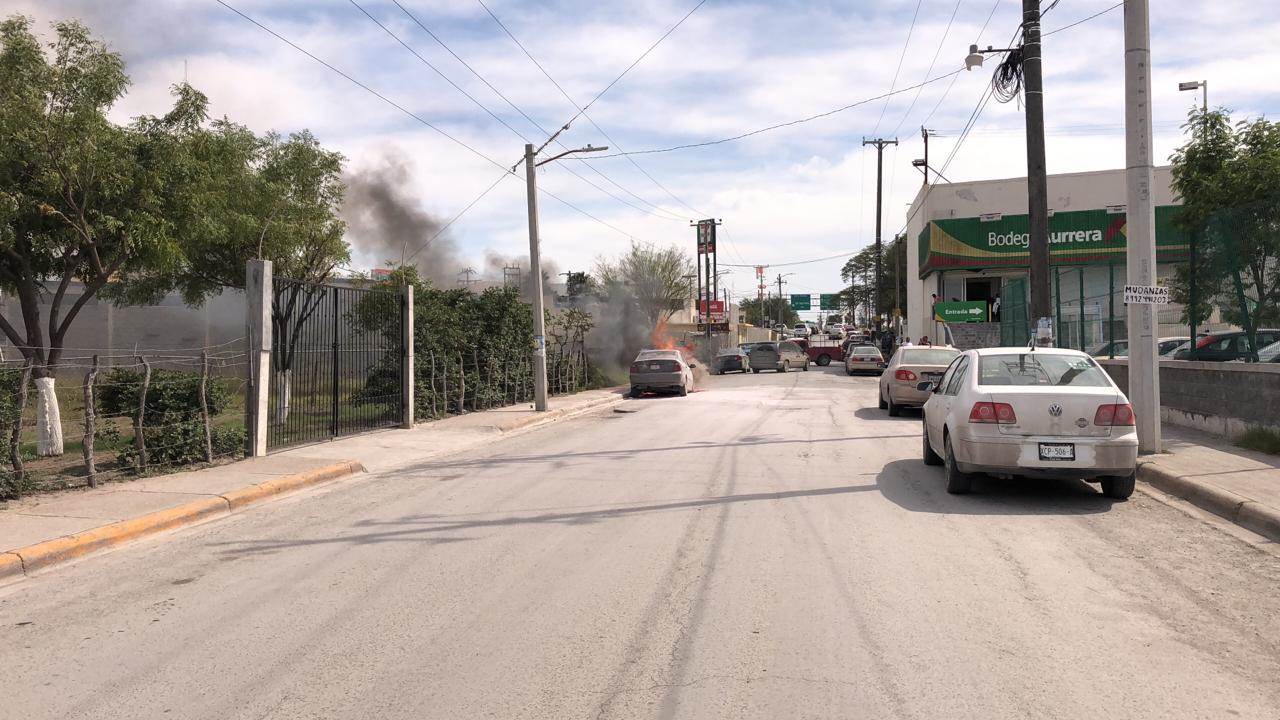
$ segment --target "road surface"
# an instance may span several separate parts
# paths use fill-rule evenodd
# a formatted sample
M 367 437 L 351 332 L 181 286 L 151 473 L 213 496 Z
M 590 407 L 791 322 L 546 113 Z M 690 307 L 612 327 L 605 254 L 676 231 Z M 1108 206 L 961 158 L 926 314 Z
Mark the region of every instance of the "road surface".
M 972 496 L 947 496 L 939 470 L 920 463 L 919 414 L 892 419 L 875 408 L 875 380 L 814 367 L 808 372 L 715 377 L 689 398 L 642 399 L 501 441 L 484 450 L 329 486 L 47 573 L 0 591 L 2 718 L 414 718 L 1280 718 L 1280 558 L 1141 492 L 1117 504 L 1086 483 L 981 481 Z

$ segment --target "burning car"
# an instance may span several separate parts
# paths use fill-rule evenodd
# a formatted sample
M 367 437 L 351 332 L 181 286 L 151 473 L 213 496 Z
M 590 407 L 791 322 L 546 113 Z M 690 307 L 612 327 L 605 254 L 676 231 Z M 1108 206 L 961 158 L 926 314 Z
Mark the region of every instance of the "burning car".
M 630 366 L 630 397 L 637 398 L 644 392 L 673 392 L 685 397 L 694 386 L 694 379 L 692 370 L 697 365 L 686 361 L 680 350 L 660 350 L 648 349 L 640 352 Z

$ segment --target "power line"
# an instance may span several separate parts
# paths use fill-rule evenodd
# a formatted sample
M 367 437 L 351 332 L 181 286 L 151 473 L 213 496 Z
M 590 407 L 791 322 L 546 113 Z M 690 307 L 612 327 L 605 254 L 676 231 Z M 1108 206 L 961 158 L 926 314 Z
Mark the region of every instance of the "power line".
M 927 69 L 923 77 L 928 78 L 932 71 L 949 35 L 950 30 L 963 0 L 956 0 L 954 7 L 942 37 Z M 898 123 L 890 134 L 896 136 L 898 131 L 909 116 L 917 102 L 923 90 L 923 85 L 917 91 L 902 118 Z
M 929 121 L 940 107 L 954 86 L 958 75 L 953 77 L 944 92 L 930 112 L 920 124 L 927 125 Z M 994 15 L 1000 4 L 1001 0 L 995 0 L 988 15 L 974 41 L 974 44 L 980 44 L 982 36 L 989 25 Z
M 437 75 L 492 118 L 527 143 L 533 141 L 491 110 L 449 77 L 396 34 L 355 0 L 349 0 L 349 2 L 394 40 L 408 51 L 420 62 L 430 69 Z M 638 211 L 650 214 L 654 214 L 649 210 L 635 205 L 617 196 L 601 187 L 569 168 L 564 168 L 573 176 L 607 196 Z M 676 218 L 654 215 L 665 219 L 685 222 L 685 218 Z M 442 42 L 432 34 L 438 43 L 444 46 Z M 496 88 L 489 87 L 496 92 Z M 420 22 L 419 26 L 425 28 Z M 508 100 L 508 104 L 514 105 Z M 506 98 L 499 93 L 500 97 Z
M 428 27 L 414 14 L 397 0 L 393 0 L 394 4 L 414 23 L 508 105 L 544 135 L 551 135 L 549 131 L 507 97 L 482 74 L 476 70 Z M 635 208 L 655 216 L 685 223 L 689 218 L 679 216 L 647 200 L 624 186 L 592 165 L 575 158 L 576 161 L 588 168 L 594 173 L 620 190 L 646 205 L 652 207 L 655 212 L 641 208 Z M 556 141 L 561 148 L 568 149 L 564 144 Z
M 528 49 L 486 4 L 481 0 L 477 0 L 499 27 L 578 112 L 564 127 L 568 127 L 578 116 L 584 117 L 604 137 L 611 147 L 617 148 L 619 152 L 609 156 L 617 156 L 626 154 L 621 145 L 608 134 L 591 116 L 586 114 L 586 107 L 595 102 L 604 92 L 599 93 L 587 106 L 580 106 L 577 102 L 531 53 Z M 673 193 L 633 159 L 628 159 L 631 165 L 671 198 L 700 217 L 710 217 L 710 215 L 695 208 Z M 692 10 L 663 37 L 668 35 L 704 3 L 701 2 Z M 625 72 L 608 85 L 611 87 L 627 73 Z M 638 63 L 643 55 L 628 67 L 628 71 Z M 589 163 L 586 158 L 577 158 L 581 162 Z M 656 42 L 649 50 L 657 46 Z
M 1124 2 L 1120 2 L 1103 10 L 1062 27 L 1041 34 L 1042 38 L 1074 27 L 1078 25 L 1101 16 L 1114 10 L 1123 7 Z
M 715 140 L 685 144 L 667 147 L 591 156 L 590 160 L 595 160 L 636 155 L 663 153 L 717 145 L 732 142 L 775 130 L 805 123 L 840 113 L 844 111 L 906 92 L 914 90 L 919 87 L 943 80 L 965 71 L 962 67 L 953 71 L 934 77 L 923 82 L 871 97 L 865 98 L 837 108 L 801 118 L 756 129 L 728 137 Z
M 923 0 L 917 0 L 917 4 L 910 24 L 908 33 L 901 52 L 890 87 L 890 94 L 892 94 L 901 70 L 902 64 L 905 58 Z M 871 135 L 876 137 L 890 100 L 886 96 L 885 103 Z
M 433 130 L 479 157 L 501 169 L 506 176 L 515 173 L 504 165 L 450 134 L 365 84 L 289 40 L 222 0 L 216 0 L 221 5 L 300 52 L 418 122 Z M 593 215 L 546 189 L 539 187 L 538 192 L 542 193 L 594 221 L 629 238 L 636 239 L 635 235 L 624 230 Z M 469 205 L 468 209 L 488 193 L 487 189 Z

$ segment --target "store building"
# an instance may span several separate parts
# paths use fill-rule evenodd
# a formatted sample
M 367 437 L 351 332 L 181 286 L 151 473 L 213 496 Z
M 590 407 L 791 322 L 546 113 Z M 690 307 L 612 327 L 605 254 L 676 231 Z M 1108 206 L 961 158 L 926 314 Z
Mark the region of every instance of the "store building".
M 1019 344 L 1026 342 L 1029 315 L 1027 185 L 1025 177 L 923 186 L 908 212 L 908 332 L 911 338 L 946 338 L 945 325 L 936 318 L 934 302 L 944 302 L 949 313 L 961 308 L 976 322 L 961 328 L 970 345 Z M 1124 169 L 1048 176 L 1050 252 L 1050 282 L 1053 295 L 1056 345 L 1086 349 L 1110 339 L 1127 337 L 1122 297 L 1126 271 L 1126 178 Z M 1189 247 L 1185 235 L 1171 222 L 1177 210 L 1171 184 L 1171 167 L 1155 167 L 1154 197 L 1158 279 L 1170 277 L 1176 264 L 1186 261 Z M 1187 328 L 1180 324 L 1181 306 L 1167 305 L 1160 310 L 1161 335 L 1185 335 Z

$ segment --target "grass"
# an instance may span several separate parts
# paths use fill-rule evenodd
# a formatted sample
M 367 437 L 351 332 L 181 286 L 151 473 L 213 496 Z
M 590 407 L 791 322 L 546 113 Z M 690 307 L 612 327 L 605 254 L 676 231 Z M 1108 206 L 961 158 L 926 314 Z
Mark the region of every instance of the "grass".
M 1235 444 L 1240 447 L 1275 455 L 1280 455 L 1280 432 L 1272 429 L 1261 427 L 1256 427 L 1250 429 L 1238 438 Z

